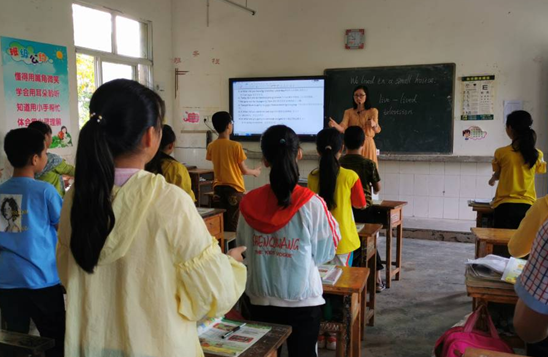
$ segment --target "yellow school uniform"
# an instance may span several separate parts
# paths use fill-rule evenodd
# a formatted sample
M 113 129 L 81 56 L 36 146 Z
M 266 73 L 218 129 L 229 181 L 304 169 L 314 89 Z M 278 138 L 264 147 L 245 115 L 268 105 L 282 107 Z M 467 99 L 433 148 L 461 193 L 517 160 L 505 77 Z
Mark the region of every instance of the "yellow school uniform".
M 175 185 L 179 187 L 185 191 L 194 201 L 196 201 L 194 193 L 192 190 L 192 186 L 190 176 L 185 166 L 177 161 L 169 158 L 164 158 L 161 162 L 161 167 L 163 175 L 168 183 Z
M 535 174 L 546 173 L 546 164 L 543 158 L 543 153 L 539 150 L 539 157 L 535 165 L 531 168 L 525 163 L 522 154 L 514 149 L 510 145 L 496 150 L 492 166 L 495 172 L 500 171 L 500 176 L 495 198 L 492 205 L 495 208 L 501 204 L 506 203 L 522 203 L 531 205 L 536 201 L 535 180 Z
M 337 206 L 330 210 L 332 214 L 338 222 L 341 235 L 341 240 L 337 248 L 337 255 L 350 253 L 360 247 L 360 241 L 354 219 L 352 209 L 352 190 L 354 186 L 359 180 L 359 176 L 353 171 L 341 167 L 337 178 L 334 199 Z M 319 191 L 319 170 L 313 170 L 308 177 L 308 188 L 317 194 Z
M 196 330 L 196 321 L 205 316 L 219 316 L 230 310 L 244 291 L 246 279 L 246 267 L 221 253 L 217 240 L 212 238 L 189 196 L 173 185 L 168 184 L 162 176 L 139 171 L 121 187 L 114 186 L 113 207 L 116 223 L 101 252 L 98 265 L 92 275 L 84 272 L 76 263 L 70 249 L 71 230 L 70 217 L 74 190 L 67 194 L 61 214 L 57 260 L 59 276 L 67 291 L 65 355 L 73 357 L 140 356 L 154 357 L 177 356 L 203 356 Z
M 548 218 L 548 196 L 544 196 L 536 201 L 527 212 L 520 224 L 519 227 L 510 240 L 508 244 L 508 248 L 511 255 L 518 258 L 524 257 L 530 253 L 532 245 L 540 228 Z
M 206 160 L 212 161 L 214 168 L 214 187 L 220 185 L 233 187 L 237 192 L 245 192 L 245 187 L 243 177 L 239 164 L 247 159 L 241 144 L 224 138 L 219 138 L 207 146 Z

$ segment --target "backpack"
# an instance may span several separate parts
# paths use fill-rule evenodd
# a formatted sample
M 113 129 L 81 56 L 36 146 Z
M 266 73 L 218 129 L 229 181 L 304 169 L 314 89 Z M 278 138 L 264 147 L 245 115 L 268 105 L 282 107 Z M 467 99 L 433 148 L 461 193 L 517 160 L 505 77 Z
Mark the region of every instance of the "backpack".
M 513 353 L 513 349 L 504 341 L 500 338 L 485 305 L 481 305 L 467 320 L 464 326 L 459 326 L 453 327 L 446 331 L 437 341 L 435 347 L 435 357 L 460 357 L 464 356 L 466 349 L 470 347 L 500 352 Z M 484 332 L 476 329 L 476 325 L 483 311 L 488 332 Z

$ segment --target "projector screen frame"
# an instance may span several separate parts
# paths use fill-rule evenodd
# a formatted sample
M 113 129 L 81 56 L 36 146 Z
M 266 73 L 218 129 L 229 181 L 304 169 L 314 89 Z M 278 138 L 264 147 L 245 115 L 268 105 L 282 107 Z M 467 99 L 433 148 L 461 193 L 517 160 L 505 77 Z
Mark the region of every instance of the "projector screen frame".
M 240 82 L 263 81 L 279 81 L 302 80 L 311 80 L 320 79 L 324 81 L 323 115 L 323 124 L 322 129 L 327 127 L 327 118 L 325 117 L 326 111 L 327 93 L 326 89 L 327 81 L 327 77 L 323 75 L 305 75 L 301 76 L 292 76 L 270 77 L 253 77 L 229 78 L 229 112 L 234 120 L 233 109 L 233 82 Z M 250 135 L 246 136 L 240 135 L 234 135 L 235 124 L 233 121 L 233 132 L 230 136 L 231 140 L 242 142 L 260 142 L 261 134 Z M 315 142 L 317 134 L 312 135 L 298 135 L 301 142 Z

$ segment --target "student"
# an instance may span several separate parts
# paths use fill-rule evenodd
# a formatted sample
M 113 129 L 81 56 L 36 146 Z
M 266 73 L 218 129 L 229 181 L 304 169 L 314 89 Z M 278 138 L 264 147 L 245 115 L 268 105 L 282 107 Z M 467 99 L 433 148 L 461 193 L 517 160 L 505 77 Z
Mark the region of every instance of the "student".
M 41 181 L 48 182 L 54 186 L 62 198 L 65 194 L 65 186 L 63 178 L 63 174 L 74 178 L 75 170 L 74 166 L 66 163 L 66 161 L 59 156 L 48 152 L 47 155 L 48 160 L 46 166 L 43 171 L 36 174 L 35 178 Z M 52 129 L 47 123 L 36 121 L 29 124 L 28 128 L 41 132 L 46 137 L 46 147 L 48 150 L 52 142 Z
M 546 173 L 546 164 L 543 159 L 543 153 L 535 148 L 536 140 L 536 133 L 531 127 L 533 123 L 531 116 L 528 112 L 519 110 L 508 115 L 506 125 L 506 133 L 512 141 L 511 145 L 496 149 L 492 165 L 494 173 L 488 184 L 492 186 L 499 180 L 495 198 L 492 205 L 494 209 L 495 220 L 494 224 L 495 228 L 517 229 L 526 212 L 536 200 L 535 181 L 535 173 Z
M 318 133 L 316 142 L 317 150 L 321 158 L 319 168 L 311 172 L 308 177 L 308 185 L 311 190 L 319 194 L 325 201 L 329 209 L 339 224 L 341 235 L 341 241 L 338 246 L 334 264 L 344 266 L 352 266 L 352 252 L 360 247 L 360 241 L 352 212 L 352 207 L 361 209 L 366 207 L 366 202 L 361 181 L 358 175 L 353 171 L 340 167 L 338 159 L 341 155 L 343 147 L 342 136 L 335 128 L 323 129 Z
M 516 307 L 514 315 L 514 327 L 519 337 L 527 343 L 527 356 L 542 357 L 548 356 L 548 268 L 546 264 L 546 257 L 548 254 L 548 220 L 542 224 L 533 244 L 530 256 L 522 272 L 515 285 L 515 291 L 519 298 Z
M 171 156 L 175 148 L 176 136 L 171 126 L 164 124 L 162 128 L 162 137 L 158 151 L 155 156 L 146 166 L 146 170 L 153 173 L 162 175 L 168 183 L 176 185 L 182 189 L 195 201 L 196 201 L 194 193 L 192 190 L 190 176 L 186 167 Z
M 61 216 L 57 258 L 60 277 L 67 290 L 67 332 L 65 342 L 65 354 L 72 357 L 140 356 L 154 357 L 167 356 L 202 356 L 195 322 L 205 316 L 219 316 L 230 310 L 245 289 L 246 269 L 241 263 L 243 247 L 231 250 L 229 256 L 222 254 L 217 241 L 212 238 L 189 196 L 160 176 L 144 171 L 144 166 L 157 152 L 161 137 L 161 125 L 165 110 L 164 102 L 156 93 L 135 81 L 117 79 L 104 84 L 93 94 L 90 104 L 90 119 L 81 130 L 78 143 L 75 181 L 65 200 Z
M 299 174 L 297 161 L 301 156 L 298 137 L 293 130 L 283 125 L 277 125 L 269 128 L 260 139 L 264 165 L 270 168 L 270 183 L 248 193 L 241 201 L 241 209 L 242 217 L 239 221 L 237 233 L 237 244 L 252 247 L 247 253 L 248 281 L 246 292 L 251 301 L 250 311 L 254 320 L 288 325 L 292 326 L 292 333 L 288 339 L 289 357 L 303 357 L 316 356 L 316 344 L 322 313 L 321 307 L 324 303 L 322 283 L 317 266 L 333 259 L 340 235 L 337 224 L 321 198 L 308 189 L 297 185 Z
M 0 220 L 0 305 L 3 320 L 7 326 L 7 330 L 27 334 L 32 318 L 41 336 L 55 339 L 55 347 L 45 352 L 47 357 L 63 357 L 63 343 L 65 331 L 65 313 L 63 293 L 56 267 L 55 248 L 57 241 L 56 227 L 59 222 L 62 200 L 52 185 L 34 179 L 35 175 L 43 170 L 47 163 L 46 147 L 44 135 L 35 130 L 24 128 L 12 130 L 5 136 L 4 147 L 8 160 L 14 168 L 13 177 L 0 186 L 0 206 L 2 213 Z
M 260 176 L 260 166 L 255 169 L 249 169 L 245 164 L 246 156 L 240 143 L 229 140 L 232 132 L 232 118 L 228 112 L 221 111 L 214 114 L 212 118 L 213 125 L 219 136 L 216 140 L 207 146 L 206 160 L 212 161 L 214 169 L 214 189 L 213 206 L 217 208 L 222 208 L 226 210 L 224 214 L 224 231 L 236 231 L 239 215 L 239 205 L 245 191 L 243 175 L 252 175 L 256 177 Z
M 508 249 L 511 256 L 518 258 L 522 258 L 529 254 L 535 238 L 539 229 L 548 218 L 548 196 L 544 196 L 536 201 L 527 212 L 520 224 L 517 230 L 513 235 L 508 243 Z
M 352 170 L 357 173 L 361 181 L 366 199 L 367 205 L 367 209 L 353 209 L 354 218 L 356 222 L 365 223 L 377 223 L 382 219 L 377 212 L 372 211 L 372 203 L 371 186 L 376 194 L 381 190 L 381 180 L 375 162 L 362 156 L 364 141 L 365 143 L 365 134 L 361 127 L 357 126 L 349 126 L 344 133 L 344 143 L 348 153 L 339 160 L 342 167 Z M 377 272 L 377 292 L 382 292 L 385 288 L 382 280 L 381 273 L 383 267 L 379 253 L 377 251 L 377 264 L 376 268 Z

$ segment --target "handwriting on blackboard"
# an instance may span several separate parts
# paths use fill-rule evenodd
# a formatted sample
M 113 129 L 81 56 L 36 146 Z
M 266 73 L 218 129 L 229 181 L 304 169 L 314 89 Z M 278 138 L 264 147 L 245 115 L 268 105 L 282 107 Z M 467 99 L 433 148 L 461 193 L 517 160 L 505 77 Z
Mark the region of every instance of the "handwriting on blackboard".
M 436 84 L 436 79 L 432 77 L 421 77 L 420 74 L 412 75 L 412 74 L 405 77 L 397 78 L 384 78 L 375 76 L 369 77 L 361 76 L 354 76 L 350 78 L 350 85 L 370 85 L 377 84 L 381 85 L 385 84 L 392 85 L 420 84 Z

